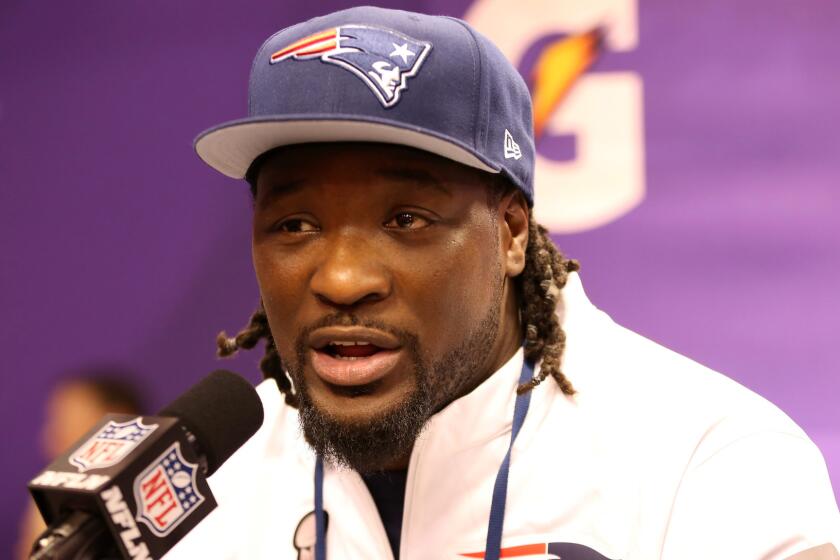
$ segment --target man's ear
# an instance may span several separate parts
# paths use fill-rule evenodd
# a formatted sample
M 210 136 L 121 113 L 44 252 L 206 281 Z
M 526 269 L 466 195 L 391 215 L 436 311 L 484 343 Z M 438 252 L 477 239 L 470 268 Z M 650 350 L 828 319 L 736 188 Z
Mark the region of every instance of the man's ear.
M 498 209 L 498 218 L 500 226 L 501 248 L 504 253 L 505 274 L 511 278 L 521 274 L 525 266 L 525 257 L 529 236 L 529 209 L 523 194 L 517 188 L 502 197 Z

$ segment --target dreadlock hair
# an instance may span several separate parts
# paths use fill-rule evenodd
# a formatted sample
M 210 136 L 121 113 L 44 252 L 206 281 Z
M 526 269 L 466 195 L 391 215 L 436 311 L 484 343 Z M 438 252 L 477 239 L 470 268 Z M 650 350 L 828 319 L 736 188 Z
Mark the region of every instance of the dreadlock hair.
M 567 340 L 556 313 L 556 309 L 561 290 L 565 286 L 569 273 L 580 269 L 578 261 L 566 258 L 549 237 L 547 229 L 534 220 L 533 212 L 529 210 L 529 241 L 526 249 L 525 266 L 516 283 L 520 306 L 520 315 L 525 331 L 525 357 L 535 363 L 541 361 L 539 374 L 517 389 L 518 394 L 529 391 L 538 385 L 550 375 L 557 383 L 564 394 L 571 396 L 576 392 L 570 381 L 566 378 L 561 369 L 561 361 Z
M 529 208 L 528 218 L 529 232 L 523 272 L 513 280 L 520 307 L 520 319 L 524 329 L 524 357 L 534 363 L 540 362 L 540 373 L 517 388 L 517 393 L 522 394 L 536 387 L 550 375 L 557 383 L 564 394 L 570 396 L 577 392 L 562 372 L 561 363 L 566 341 L 566 336 L 560 325 L 556 310 L 560 294 L 567 281 L 568 274 L 580 269 L 578 261 L 566 258 L 550 238 L 548 230 L 534 220 L 533 209 Z M 501 174 L 492 176 L 488 197 L 488 204 L 492 208 L 496 207 L 504 196 L 519 189 Z
M 532 390 L 549 376 L 555 380 L 565 395 L 574 395 L 576 391 L 561 369 L 561 362 L 566 341 L 565 334 L 560 325 L 556 312 L 558 299 L 570 272 L 580 270 L 577 260 L 567 259 L 552 241 L 546 228 L 534 221 L 533 211 L 529 209 L 529 238 L 526 250 L 524 271 L 515 279 L 514 284 L 520 306 L 520 316 L 524 331 L 524 346 L 525 358 L 535 363 L 540 362 L 540 373 L 516 389 L 518 394 Z M 240 349 L 253 349 L 261 339 L 265 339 L 265 351 L 260 363 L 260 368 L 265 378 L 274 379 L 285 398 L 286 403 L 294 407 L 298 407 L 298 399 L 277 351 L 262 302 L 253 314 L 247 326 L 231 338 L 223 330 L 217 337 L 217 355 L 224 358 L 233 355 Z M 517 188 L 500 174 L 491 178 L 487 204 L 493 206 L 499 203 L 504 195 Z M 271 152 L 267 152 L 254 161 L 245 177 L 251 187 L 252 196 L 256 196 L 256 177 L 260 165 Z

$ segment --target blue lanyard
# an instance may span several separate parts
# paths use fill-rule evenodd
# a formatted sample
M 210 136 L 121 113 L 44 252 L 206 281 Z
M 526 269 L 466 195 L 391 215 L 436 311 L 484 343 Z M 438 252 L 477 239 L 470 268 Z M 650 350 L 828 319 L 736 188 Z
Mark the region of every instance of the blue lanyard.
M 323 505 L 323 489 L 324 469 L 322 457 L 318 456 L 316 460 L 315 473 L 315 493 L 314 497 L 316 528 L 315 560 L 326 560 L 326 532 L 325 515 Z
M 510 441 L 508 449 L 497 474 L 494 485 L 487 533 L 484 560 L 499 560 L 500 554 L 512 447 L 522 427 L 529 408 L 531 391 L 529 391 L 517 396 L 515 403 Z M 315 560 L 326 560 L 326 537 L 325 516 L 323 506 L 323 490 L 324 468 L 322 459 L 319 455 L 316 460 L 314 481 L 316 533 Z M 520 375 L 519 384 L 527 383 L 533 376 L 534 364 L 525 358 Z

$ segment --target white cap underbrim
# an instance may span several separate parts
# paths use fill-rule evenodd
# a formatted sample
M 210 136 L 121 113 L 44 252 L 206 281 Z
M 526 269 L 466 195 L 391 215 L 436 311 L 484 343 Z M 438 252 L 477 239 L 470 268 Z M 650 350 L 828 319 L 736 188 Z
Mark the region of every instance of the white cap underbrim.
M 500 172 L 469 148 L 457 142 L 420 129 L 407 128 L 403 125 L 364 120 L 314 119 L 295 119 L 271 120 L 250 118 L 224 124 L 204 132 L 196 140 L 194 148 L 203 161 L 226 176 L 239 179 L 244 178 L 249 167 L 258 156 L 274 148 L 287 145 L 322 142 L 377 142 L 414 147 L 480 170 L 492 173 Z

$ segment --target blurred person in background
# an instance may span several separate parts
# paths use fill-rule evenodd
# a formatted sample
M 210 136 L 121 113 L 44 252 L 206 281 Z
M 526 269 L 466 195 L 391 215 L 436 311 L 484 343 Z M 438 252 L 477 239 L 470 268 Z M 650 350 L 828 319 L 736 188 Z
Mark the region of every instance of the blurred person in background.
M 71 447 L 107 413 L 141 414 L 145 409 L 143 405 L 143 396 L 136 383 L 137 375 L 121 366 L 95 366 L 64 375 L 55 384 L 46 399 L 43 425 L 40 436 L 40 448 L 46 460 L 51 461 Z M 30 499 L 21 521 L 15 557 L 28 560 L 34 542 L 46 527 L 34 503 Z

